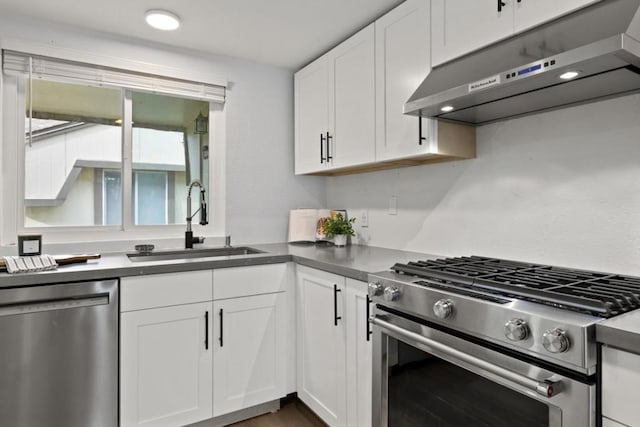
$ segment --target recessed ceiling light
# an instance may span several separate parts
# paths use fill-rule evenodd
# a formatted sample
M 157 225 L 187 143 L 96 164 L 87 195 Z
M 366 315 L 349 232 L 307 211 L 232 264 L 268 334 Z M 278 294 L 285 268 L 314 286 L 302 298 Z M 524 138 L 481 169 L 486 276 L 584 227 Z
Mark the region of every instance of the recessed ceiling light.
M 577 71 L 567 71 L 559 76 L 560 78 L 564 80 L 568 80 L 572 79 L 576 77 L 581 73 Z
M 448 105 L 443 107 L 442 106 L 441 111 L 447 113 L 445 112 L 449 112 L 455 109 L 453 108 L 455 107 Z
M 180 25 L 180 20 L 178 16 L 168 11 L 157 9 L 153 10 L 146 11 L 145 18 L 147 24 L 154 28 L 161 30 L 167 31 L 176 30 Z

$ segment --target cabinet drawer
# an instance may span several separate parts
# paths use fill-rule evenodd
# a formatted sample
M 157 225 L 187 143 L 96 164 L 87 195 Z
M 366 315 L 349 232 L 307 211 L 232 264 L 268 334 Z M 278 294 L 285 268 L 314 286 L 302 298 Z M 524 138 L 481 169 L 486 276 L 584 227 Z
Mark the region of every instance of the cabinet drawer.
M 218 269 L 213 270 L 213 296 L 215 300 L 270 293 L 285 291 L 287 282 L 287 264 L 270 264 L 264 265 Z
M 629 426 L 640 426 L 640 409 L 638 405 L 637 392 L 640 381 L 640 355 L 630 353 L 609 347 L 602 347 L 602 354 L 603 358 L 602 365 L 602 415 Z
M 159 307 L 207 301 L 212 301 L 212 270 L 207 270 L 162 274 L 133 277 L 125 277 L 121 279 L 121 299 L 120 304 L 122 312 Z

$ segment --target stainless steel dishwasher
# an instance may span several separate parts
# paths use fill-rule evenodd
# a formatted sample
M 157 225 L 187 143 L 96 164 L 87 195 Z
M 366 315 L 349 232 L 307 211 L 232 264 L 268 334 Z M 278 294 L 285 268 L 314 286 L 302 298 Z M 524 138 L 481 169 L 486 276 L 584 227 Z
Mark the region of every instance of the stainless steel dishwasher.
M 118 420 L 118 280 L 99 281 L 4 289 L 0 289 L 0 425 L 15 427 L 117 427 Z

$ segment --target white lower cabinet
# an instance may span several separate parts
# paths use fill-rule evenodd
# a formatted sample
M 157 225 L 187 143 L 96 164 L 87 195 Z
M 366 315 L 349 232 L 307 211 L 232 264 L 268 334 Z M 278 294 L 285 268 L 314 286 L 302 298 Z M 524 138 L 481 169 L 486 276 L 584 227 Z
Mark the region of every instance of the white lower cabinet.
M 345 350 L 346 342 L 344 317 L 345 277 L 298 266 L 297 271 L 298 322 L 298 397 L 324 421 L 331 426 L 346 426 L 346 363 Z
M 297 321 L 298 329 L 297 337 L 298 345 L 298 396 L 306 404 L 324 421 L 331 426 L 371 426 L 371 344 L 366 339 L 366 284 L 329 273 L 301 266 L 297 266 L 296 285 L 298 317 Z
M 212 387 L 211 315 L 213 309 L 211 302 L 198 303 L 127 312 L 121 314 L 121 426 L 179 426 L 210 418 L 212 414 Z
M 294 360 L 291 292 L 293 275 L 292 264 L 262 265 L 121 278 L 120 426 L 175 427 L 187 425 L 282 398 L 292 389 Z
M 347 325 L 346 338 L 347 376 L 347 425 L 355 427 L 370 427 L 372 423 L 372 347 L 370 332 L 370 326 L 368 322 L 369 306 L 367 283 L 347 278 L 346 287 L 346 321 Z
M 640 408 L 637 397 L 637 389 L 640 382 L 640 355 L 628 352 L 611 347 L 603 346 L 602 351 L 602 406 L 603 426 L 610 425 L 615 426 L 619 424 L 631 427 L 640 427 Z
M 214 364 L 213 413 L 215 417 L 277 399 L 285 396 L 287 355 L 286 350 L 287 337 L 285 333 L 286 327 L 286 295 L 282 292 L 223 300 L 214 302 Z

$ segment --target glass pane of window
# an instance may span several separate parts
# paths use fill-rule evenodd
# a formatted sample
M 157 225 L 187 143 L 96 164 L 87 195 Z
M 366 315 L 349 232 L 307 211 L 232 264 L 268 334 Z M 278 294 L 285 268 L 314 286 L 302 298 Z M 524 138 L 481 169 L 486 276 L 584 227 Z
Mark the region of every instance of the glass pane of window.
M 208 118 L 209 104 L 206 102 L 148 93 L 134 92 L 132 96 L 133 106 L 132 156 L 133 182 L 137 188 L 132 195 L 132 219 L 135 224 L 143 225 L 172 224 L 185 224 L 187 188 L 195 178 L 208 187 Z M 199 192 L 193 193 L 192 212 L 197 211 Z M 201 118 L 196 129 L 196 118 Z
M 134 197 L 135 203 L 133 204 L 135 223 L 137 225 L 156 225 L 167 224 L 168 196 L 168 172 L 159 172 L 137 171 L 134 174 Z
M 121 183 L 121 172 L 110 170 L 108 171 L 104 171 L 103 178 L 103 224 L 108 225 L 116 225 L 121 224 L 122 220 Z
M 103 182 L 105 169 L 121 171 L 121 124 L 122 90 L 54 82 L 42 80 L 32 80 L 33 94 L 29 93 L 30 84 L 27 78 L 26 86 L 25 143 L 25 192 L 24 196 L 25 214 L 25 227 L 84 226 L 120 224 L 120 217 L 111 213 L 121 210 L 119 180 L 117 184 Z M 110 204 L 108 211 L 103 207 L 106 199 Z M 112 192 L 105 198 L 104 190 Z

